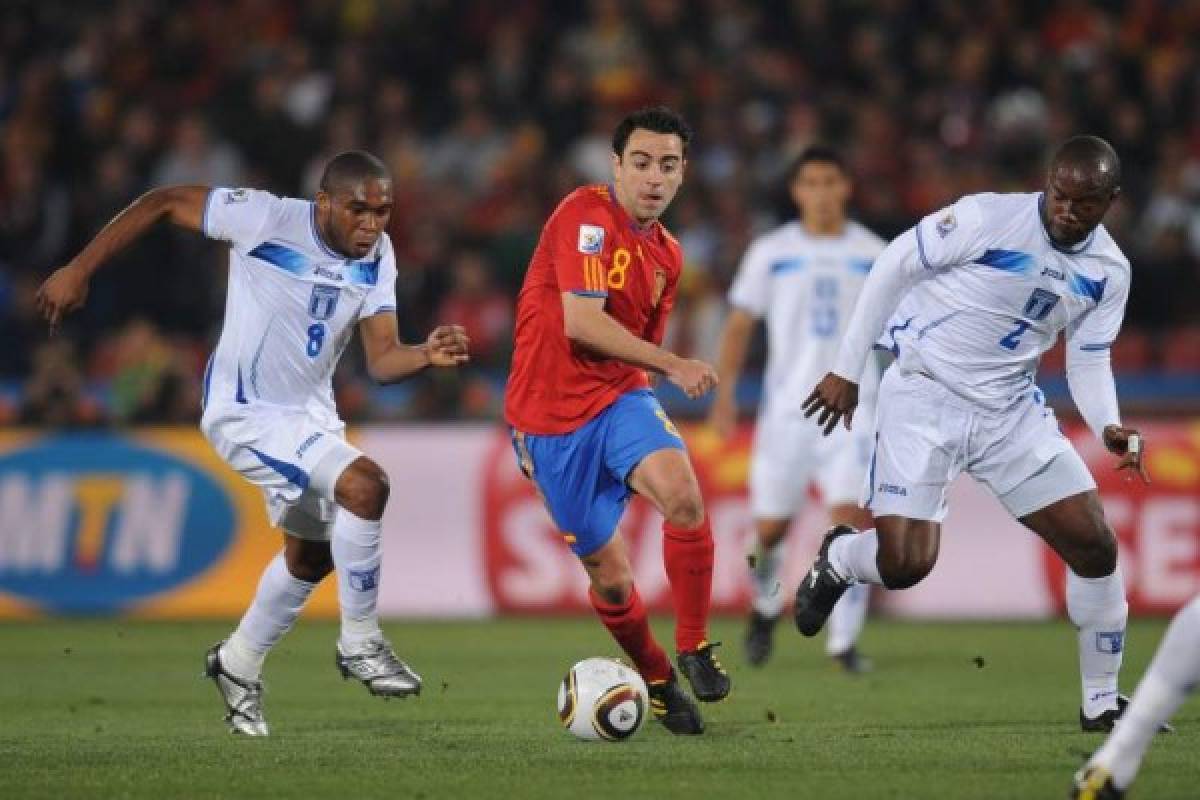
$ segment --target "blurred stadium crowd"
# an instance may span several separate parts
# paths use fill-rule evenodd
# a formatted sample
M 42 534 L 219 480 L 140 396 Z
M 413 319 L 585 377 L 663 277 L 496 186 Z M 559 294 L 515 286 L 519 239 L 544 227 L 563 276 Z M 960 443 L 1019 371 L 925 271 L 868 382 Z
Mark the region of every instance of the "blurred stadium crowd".
M 395 177 L 396 208 L 389 231 L 398 251 L 400 321 L 410 341 L 441 320 L 465 323 L 474 343 L 474 364 L 466 376 L 435 375 L 382 391 L 370 385 L 352 348 L 336 383 L 347 419 L 490 417 L 497 412 L 509 352 L 513 300 L 543 220 L 561 196 L 580 183 L 608 180 L 611 129 L 623 111 L 661 101 L 683 110 L 697 130 L 686 183 L 667 220 L 686 248 L 687 274 L 670 341 L 683 352 L 712 359 L 725 308 L 723 296 L 748 239 L 791 214 L 781 181 L 790 157 L 812 141 L 832 142 L 846 151 L 857 179 L 855 216 L 887 237 L 964 192 L 1037 189 L 1048 145 L 1080 131 L 1109 137 L 1125 161 L 1125 197 L 1106 222 L 1133 261 L 1135 276 L 1126 329 L 1114 354 L 1119 373 L 1200 374 L 1200 2 L 1159 0 L 1112 2 L 738 0 L 504 0 L 221 0 L 82 2 L 16 0 L 0 12 L 0 421 L 68 425 L 195 421 L 198 377 L 221 324 L 224 276 L 222 247 L 166 228 L 110 264 L 93 285 L 89 306 L 53 341 L 35 318 L 32 300 L 37 284 L 138 193 L 170 182 L 256 186 L 311 197 L 323 160 L 342 149 L 365 147 L 385 157 Z

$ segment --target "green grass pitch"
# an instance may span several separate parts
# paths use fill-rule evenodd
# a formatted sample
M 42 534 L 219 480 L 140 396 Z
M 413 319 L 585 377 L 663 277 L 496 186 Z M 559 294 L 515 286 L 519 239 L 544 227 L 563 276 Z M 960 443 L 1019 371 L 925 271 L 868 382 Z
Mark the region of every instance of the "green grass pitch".
M 571 738 L 557 723 L 554 702 L 558 681 L 574 660 L 617 652 L 598 623 L 590 619 L 510 619 L 491 622 L 391 622 L 384 626 L 399 650 L 425 676 L 425 693 L 418 699 L 383 701 L 337 675 L 333 661 L 334 625 L 302 621 L 266 663 L 269 739 L 247 740 L 226 733 L 216 692 L 200 675 L 204 648 L 227 632 L 228 623 L 173 624 L 99 620 L 0 624 L 0 797 L 451 798 L 827 798 L 1065 798 L 1072 771 L 1103 739 L 1078 732 L 1076 654 L 1073 631 L 1065 624 L 931 624 L 871 622 L 861 643 L 878 667 L 869 677 L 849 678 L 831 668 L 819 644 L 780 626 L 776 658 L 761 671 L 745 667 L 740 650 L 741 620 L 716 620 L 713 637 L 727 643 L 721 654 L 735 681 L 731 699 L 705 709 L 708 731 L 703 737 L 674 737 L 652 722 L 625 744 L 582 743 Z M 1177 716 L 1178 734 L 1158 737 L 1132 795 L 1136 798 L 1200 798 L 1200 704 L 1191 702 Z M 1123 683 L 1131 691 L 1163 631 L 1163 622 L 1137 622 L 1130 627 Z M 669 642 L 668 621 L 655 621 L 660 637 Z

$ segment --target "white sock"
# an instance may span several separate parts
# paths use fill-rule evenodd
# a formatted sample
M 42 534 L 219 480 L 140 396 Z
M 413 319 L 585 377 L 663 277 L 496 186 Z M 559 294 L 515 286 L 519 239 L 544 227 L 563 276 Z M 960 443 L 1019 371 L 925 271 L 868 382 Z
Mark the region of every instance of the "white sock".
M 875 529 L 868 529 L 856 534 L 841 536 L 834 540 L 829 549 L 828 556 L 834 571 L 844 579 L 859 583 L 883 584 L 877 564 L 878 544 L 878 537 Z
M 1082 683 L 1083 713 L 1089 717 L 1094 717 L 1107 710 L 1117 708 L 1118 677 L 1123 655 L 1123 648 L 1128 610 L 1120 563 L 1111 575 L 1100 578 L 1082 578 L 1068 569 L 1066 593 L 1068 615 L 1078 630 L 1079 662 Z
M 338 582 L 338 594 L 341 613 L 341 643 L 343 650 L 348 652 L 358 649 L 368 640 L 382 637 L 377 614 L 377 603 L 381 561 L 381 522 L 377 520 L 365 520 L 340 507 L 333 525 L 331 546 Z
M 866 584 L 858 583 L 849 587 L 834 607 L 829 617 L 826 644 L 826 654 L 833 656 L 845 652 L 854 646 L 864 626 L 869 603 L 870 587 Z
M 754 611 L 769 617 L 775 617 L 781 614 L 787 598 L 780 582 L 779 575 L 784 549 L 784 540 L 782 539 L 773 546 L 766 549 L 759 543 L 755 555 L 755 564 L 752 570 L 753 599 L 752 604 Z
M 268 564 L 261 577 L 254 599 L 236 629 L 222 647 L 219 653 L 222 664 L 234 675 L 244 680 L 259 680 L 266 654 L 292 626 L 317 584 L 301 580 L 290 575 L 282 551 Z
M 1135 778 L 1146 750 L 1161 725 L 1168 720 L 1200 681 L 1200 595 L 1180 611 L 1172 621 L 1146 673 L 1132 698 L 1130 705 L 1110 736 L 1089 762 L 1107 767 L 1117 788 L 1127 789 Z

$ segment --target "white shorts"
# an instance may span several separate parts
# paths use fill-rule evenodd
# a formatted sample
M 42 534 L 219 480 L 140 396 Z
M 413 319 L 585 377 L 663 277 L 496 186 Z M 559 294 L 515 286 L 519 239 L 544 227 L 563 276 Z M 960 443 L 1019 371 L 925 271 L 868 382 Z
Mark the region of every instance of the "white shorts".
M 876 516 L 892 515 L 941 522 L 947 513 L 946 489 L 963 470 L 987 486 L 1013 516 L 1019 518 L 1069 496 L 1097 488 L 1094 479 L 1059 427 L 1052 410 L 1045 406 L 1041 391 L 1033 388 L 1010 410 L 998 413 L 972 406 L 926 375 L 890 368 L 884 376 L 879 394 L 876 442 L 864 504 Z
M 1065 498 L 1096 488 L 1096 481 L 1059 427 L 1053 411 L 1046 407 L 1041 392 L 1034 388 L 1010 410 L 997 413 L 975 407 L 924 374 L 903 372 L 893 366 L 883 376 L 878 403 L 876 442 L 864 504 L 877 517 L 891 515 L 942 522 L 946 515 L 946 488 L 963 471 L 989 488 L 1010 514 L 1019 518 Z
M 252 414 L 238 415 L 210 407 L 202 420 L 201 430 L 217 452 L 235 471 L 263 490 L 271 523 L 302 539 L 329 541 L 335 509 L 334 487 L 341 472 L 363 454 L 344 440 L 344 426 L 333 427 L 323 424 L 307 413 L 254 407 Z
M 813 419 L 806 419 L 798 408 L 784 412 L 766 412 L 760 418 L 755 433 L 749 483 L 751 510 L 755 519 L 788 519 L 802 509 L 810 482 L 816 483 L 826 506 L 844 504 L 857 505 L 861 496 L 873 444 L 870 413 L 856 413 L 854 431 L 847 431 L 841 425 L 826 438 Z

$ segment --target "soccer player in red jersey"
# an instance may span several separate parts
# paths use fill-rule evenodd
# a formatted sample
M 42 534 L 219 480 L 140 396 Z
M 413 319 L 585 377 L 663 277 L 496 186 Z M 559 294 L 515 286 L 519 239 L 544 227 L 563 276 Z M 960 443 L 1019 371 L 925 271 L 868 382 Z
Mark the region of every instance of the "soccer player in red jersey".
M 669 658 L 650 632 L 646 611 L 634 585 L 626 547 L 615 527 L 633 491 L 649 499 L 664 516 L 664 560 L 676 614 L 677 663 L 701 701 L 714 702 L 727 696 L 731 684 L 706 638 L 714 546 L 699 487 L 682 439 L 652 393 L 647 373 L 664 376 L 693 398 L 709 392 L 718 382 L 714 369 L 702 361 L 682 358 L 660 347 L 667 319 L 674 303 L 682 267 L 682 248 L 658 221 L 682 184 L 691 130 L 677 112 L 661 107 L 637 111 L 620 122 L 613 135 L 613 184 L 578 188 L 562 201 L 544 227 L 519 295 L 513 364 L 507 387 L 505 413 L 521 469 L 535 484 L 559 530 L 591 577 L 590 599 L 599 617 L 648 683 L 653 714 L 673 733 L 702 734 L 704 725 L 696 703 L 680 685 Z

